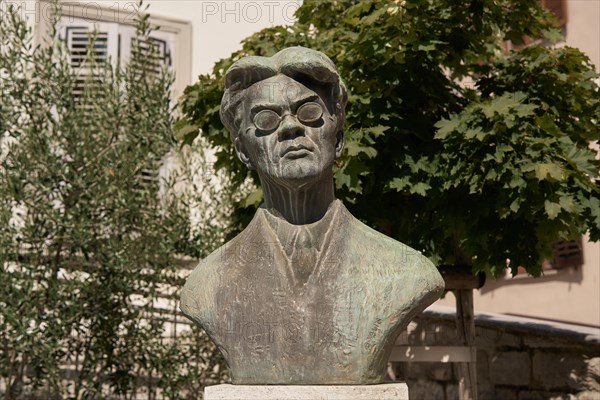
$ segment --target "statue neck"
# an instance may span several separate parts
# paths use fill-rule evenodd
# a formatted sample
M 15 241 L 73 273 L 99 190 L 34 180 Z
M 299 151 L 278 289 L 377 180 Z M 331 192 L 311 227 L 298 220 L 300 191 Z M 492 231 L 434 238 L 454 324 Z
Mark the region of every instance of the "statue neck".
M 319 220 L 324 216 L 330 204 L 335 200 L 332 176 L 329 176 L 315 183 L 298 187 L 291 187 L 287 185 L 278 184 L 270 180 L 261 178 L 261 185 L 263 189 L 265 199 L 264 208 L 273 212 L 278 213 L 290 223 L 296 225 L 310 224 Z

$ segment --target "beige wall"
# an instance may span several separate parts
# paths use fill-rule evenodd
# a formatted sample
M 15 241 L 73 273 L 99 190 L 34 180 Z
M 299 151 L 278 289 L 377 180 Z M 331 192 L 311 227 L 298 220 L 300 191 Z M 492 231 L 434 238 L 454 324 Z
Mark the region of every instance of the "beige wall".
M 578 48 L 587 54 L 596 67 L 596 71 L 600 72 L 600 0 L 567 0 L 567 14 L 568 18 L 567 33 L 567 45 Z
M 549 271 L 544 277 L 536 278 L 519 276 L 512 278 L 502 278 L 498 280 L 488 280 L 482 289 L 474 291 L 475 311 L 500 313 L 537 318 L 555 320 L 585 325 L 600 326 L 600 243 L 590 243 L 586 239 L 584 241 L 584 265 L 579 268 L 570 268 L 557 271 Z M 437 302 L 438 305 L 454 306 L 455 302 L 454 296 L 448 292 L 445 298 Z
M 175 17 L 191 21 L 193 26 L 192 51 L 192 82 L 201 73 L 207 73 L 211 71 L 215 62 L 222 58 L 228 57 L 231 53 L 241 48 L 240 41 L 254 33 L 269 26 L 293 24 L 293 14 L 300 4 L 300 0 L 251 0 L 226 0 L 149 0 L 150 12 L 158 15 Z

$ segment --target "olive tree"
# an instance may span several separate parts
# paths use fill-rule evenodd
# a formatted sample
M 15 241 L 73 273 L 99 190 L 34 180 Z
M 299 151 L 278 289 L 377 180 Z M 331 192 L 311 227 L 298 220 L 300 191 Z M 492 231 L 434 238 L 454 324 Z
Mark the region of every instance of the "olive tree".
M 32 34 L 15 9 L 4 7 L 0 22 L 0 135 L 1 139 L 0 170 L 0 392 L 4 398 L 134 398 L 145 393 L 147 397 L 195 398 L 204 384 L 227 379 L 219 352 L 203 333 L 194 330 L 181 333 L 175 341 L 165 335 L 165 321 L 172 320 L 181 280 L 180 258 L 204 253 L 221 241 L 213 230 L 195 231 L 191 228 L 186 197 L 173 188 L 182 175 L 172 173 L 163 179 L 146 179 L 164 166 L 165 156 L 178 151 L 172 132 L 174 118 L 171 89 L 173 77 L 166 69 L 159 74 L 146 67 L 154 55 L 135 46 L 147 40 L 152 29 L 140 2 L 138 6 L 137 35 L 130 63 L 124 67 L 96 63 L 90 52 L 84 65 L 93 72 L 80 86 L 78 71 L 70 65 L 67 49 L 57 38 L 43 47 L 32 47 Z M 58 11 L 53 18 L 55 38 Z

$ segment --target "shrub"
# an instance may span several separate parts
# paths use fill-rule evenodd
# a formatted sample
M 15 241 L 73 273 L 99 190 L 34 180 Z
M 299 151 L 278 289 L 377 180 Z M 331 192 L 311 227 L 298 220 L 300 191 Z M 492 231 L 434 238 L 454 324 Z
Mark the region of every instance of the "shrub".
M 184 256 L 204 253 L 221 241 L 213 230 L 204 236 L 192 234 L 186 198 L 174 185 L 183 177 L 172 169 L 167 178 L 147 180 L 147 172 L 165 168 L 166 156 L 178 153 L 172 134 L 174 116 L 171 98 L 172 75 L 164 69 L 159 75 L 145 68 L 153 54 L 134 50 L 130 64 L 122 68 L 108 63 L 98 66 L 89 54 L 85 65 L 95 72 L 85 80 L 82 94 L 74 96 L 78 72 L 70 66 L 64 44 L 57 40 L 33 49 L 31 32 L 15 10 L 7 8 L 0 21 L 0 130 L 2 150 L 0 162 L 0 387 L 6 398 L 94 398 L 107 397 L 132 398 L 136 396 L 196 397 L 204 384 L 227 378 L 219 353 L 205 335 L 195 329 L 172 341 L 165 333 L 165 322 L 173 316 L 182 282 L 179 260 Z M 152 28 L 138 3 L 137 40 L 146 40 Z M 53 17 L 55 38 L 57 14 Z

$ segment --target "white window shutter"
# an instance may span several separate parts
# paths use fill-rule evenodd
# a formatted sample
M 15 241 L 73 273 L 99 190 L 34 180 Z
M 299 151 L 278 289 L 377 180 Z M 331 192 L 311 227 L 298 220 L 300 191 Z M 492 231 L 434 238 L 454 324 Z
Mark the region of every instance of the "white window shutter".
M 83 19 L 68 17 L 62 17 L 59 22 L 59 38 L 64 41 L 70 54 L 70 61 L 71 67 L 78 73 L 78 78 L 74 94 L 79 97 L 82 93 L 83 82 L 93 76 L 92 65 L 86 62 L 87 52 L 95 31 L 96 37 L 92 52 L 93 59 L 97 66 L 101 67 L 104 63 L 111 62 L 114 66 L 118 61 L 119 40 L 118 33 L 118 24 L 112 23 L 91 22 Z
M 165 66 L 175 72 L 176 33 L 171 32 L 153 31 L 150 36 L 150 40 L 142 42 L 139 47 L 142 51 L 154 54 L 154 59 L 151 65 L 143 66 L 157 73 Z M 122 25 L 118 27 L 121 46 L 121 65 L 126 65 L 130 60 L 136 38 L 135 33 L 135 28 L 132 26 Z
M 96 30 L 98 34 L 97 39 L 98 45 L 94 50 L 94 54 L 98 61 L 102 60 L 106 61 L 110 58 L 114 63 L 118 58 L 118 42 L 119 24 L 115 23 L 97 22 L 92 22 L 84 19 L 69 17 L 62 17 L 59 22 L 59 31 L 60 39 L 66 41 L 69 50 L 85 51 L 87 45 L 90 41 L 92 33 Z
M 161 64 L 162 65 L 174 70 L 175 66 L 176 38 L 177 40 L 176 34 L 172 32 L 155 31 L 151 35 L 154 45 L 157 49 L 158 58 Z
M 134 26 L 115 22 L 97 22 L 65 15 L 59 20 L 59 31 L 60 39 L 64 41 L 70 54 L 70 64 L 79 77 L 73 94 L 76 98 L 82 95 L 84 82 L 94 76 L 94 71 L 86 62 L 87 50 L 93 37 L 93 33 L 96 32 L 96 38 L 92 52 L 97 67 L 109 61 L 115 66 L 123 68 L 130 62 L 136 38 L 136 30 Z M 176 69 L 176 60 L 175 55 L 177 39 L 177 34 L 173 32 L 154 31 L 150 34 L 150 39 L 140 44 L 139 49 L 152 55 L 149 65 L 138 66 L 142 68 L 146 68 L 157 74 L 165 67 L 169 68 L 174 73 Z M 140 170 L 137 175 L 141 187 L 158 187 L 158 169 L 154 165 Z M 158 165 L 162 164 L 160 160 L 156 160 Z
M 149 40 L 142 42 L 139 46 L 140 50 L 151 54 L 150 65 L 136 66 L 139 68 L 146 68 L 157 75 L 165 66 L 175 73 L 175 60 L 174 55 L 177 36 L 172 32 L 153 31 L 150 36 Z M 143 167 L 137 174 L 138 181 L 140 185 L 140 189 L 157 188 L 164 193 L 164 180 L 159 179 L 161 172 L 164 168 L 164 160 L 156 159 L 154 165 Z M 135 41 L 137 40 L 135 27 L 123 24 L 118 27 L 120 48 L 119 59 L 122 67 L 125 67 L 131 60 L 132 53 L 135 48 Z

